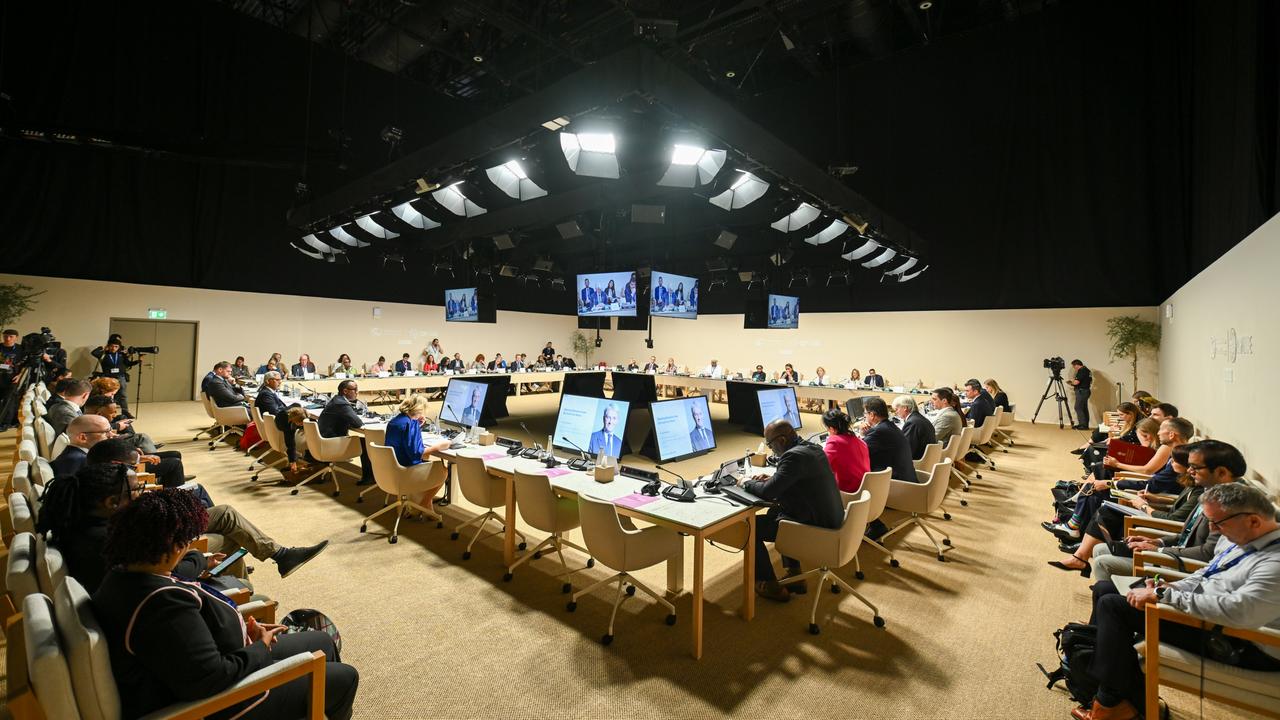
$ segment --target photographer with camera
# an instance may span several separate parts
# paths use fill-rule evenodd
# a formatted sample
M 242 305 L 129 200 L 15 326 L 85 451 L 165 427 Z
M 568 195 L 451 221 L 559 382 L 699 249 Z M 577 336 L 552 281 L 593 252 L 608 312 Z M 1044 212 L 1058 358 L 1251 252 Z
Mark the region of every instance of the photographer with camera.
M 109 377 L 118 381 L 121 387 L 116 394 L 115 399 L 123 414 L 128 417 L 132 417 L 128 404 L 127 396 L 129 376 L 128 370 L 141 362 L 134 352 L 135 348 L 129 348 L 129 352 L 125 352 L 122 348 L 122 337 L 117 334 L 112 334 L 104 345 L 90 352 L 99 361 L 99 370 L 93 373 L 93 377 Z
M 1076 422 L 1075 429 L 1084 430 L 1090 429 L 1089 412 L 1089 400 L 1091 395 L 1092 373 L 1080 359 L 1074 359 L 1071 363 L 1074 373 L 1074 377 L 1068 381 L 1075 389 L 1075 399 L 1074 408 L 1076 412 Z

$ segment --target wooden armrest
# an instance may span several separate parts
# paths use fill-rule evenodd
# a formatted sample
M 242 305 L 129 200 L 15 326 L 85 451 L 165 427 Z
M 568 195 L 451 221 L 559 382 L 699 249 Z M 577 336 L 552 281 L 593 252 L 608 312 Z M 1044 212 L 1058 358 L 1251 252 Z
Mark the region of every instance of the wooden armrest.
M 1178 496 L 1176 495 L 1153 493 L 1148 493 L 1146 497 L 1148 504 L 1170 506 L 1177 500 Z
M 188 547 L 188 551 L 197 551 L 203 553 L 209 553 L 209 541 L 207 536 L 202 535 L 191 542 L 191 543 Z
M 1114 480 L 1148 480 L 1153 476 L 1150 474 L 1146 474 L 1133 471 L 1126 471 L 1120 470 L 1115 473 L 1113 477 Z
M 167 716 L 165 720 L 195 720 L 203 718 L 300 677 L 311 676 L 307 720 L 324 720 L 324 700 L 326 659 L 322 650 L 309 653 L 301 653 L 277 662 L 250 675 L 230 688 L 209 698 L 189 704 L 173 707 L 175 713 Z
M 1124 520 L 1124 531 L 1126 535 L 1135 534 L 1131 531 L 1138 527 L 1174 534 L 1181 533 L 1184 528 L 1184 523 L 1177 521 L 1144 516 L 1135 516 L 1125 515 Z
M 1157 623 L 1161 620 L 1165 620 L 1206 630 L 1211 630 L 1217 626 L 1216 624 L 1180 611 L 1167 604 L 1160 603 L 1146 605 L 1147 628 L 1149 629 L 1153 621 Z M 1251 629 L 1222 626 L 1221 630 L 1223 634 L 1266 645 L 1280 646 L 1280 631 L 1267 628 L 1261 628 Z
M 242 605 L 249 602 L 251 598 L 251 591 L 247 588 L 239 587 L 241 588 L 224 589 L 219 591 L 224 595 L 238 605 Z
M 1184 577 L 1207 565 L 1203 562 L 1186 558 L 1178 558 L 1156 551 L 1140 551 L 1134 554 L 1134 566 L 1135 574 L 1144 575 L 1141 571 L 1150 567 L 1168 569 L 1170 573 L 1177 573 Z M 1181 570 L 1179 565 L 1181 559 Z
M 237 609 L 243 617 L 252 617 L 259 622 L 271 624 L 275 624 L 278 606 L 278 602 L 273 600 L 262 600 L 258 601 L 252 601 L 238 606 Z

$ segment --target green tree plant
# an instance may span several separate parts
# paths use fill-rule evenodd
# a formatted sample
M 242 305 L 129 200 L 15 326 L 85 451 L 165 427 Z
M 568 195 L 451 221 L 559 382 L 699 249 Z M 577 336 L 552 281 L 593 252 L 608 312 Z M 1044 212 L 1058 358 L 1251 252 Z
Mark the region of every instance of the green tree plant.
M 1138 369 L 1139 353 L 1145 348 L 1153 352 L 1159 349 L 1161 337 L 1161 328 L 1157 323 L 1134 316 L 1118 316 L 1107 319 L 1107 336 L 1111 341 L 1110 353 L 1111 359 L 1125 358 L 1130 360 L 1134 388 L 1138 388 Z
M 32 287 L 18 283 L 10 284 L 0 284 L 0 326 L 6 327 L 35 308 L 34 299 L 45 291 L 33 291 Z
M 575 330 L 570 337 L 575 356 L 583 358 L 583 367 L 590 367 L 591 363 L 590 361 L 595 349 L 593 341 L 586 336 L 581 330 Z

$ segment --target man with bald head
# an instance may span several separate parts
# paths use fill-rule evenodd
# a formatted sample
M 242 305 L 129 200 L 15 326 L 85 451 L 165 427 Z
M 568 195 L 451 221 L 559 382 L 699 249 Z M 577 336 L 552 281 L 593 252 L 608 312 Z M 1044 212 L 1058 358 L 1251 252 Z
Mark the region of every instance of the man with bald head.
M 115 436 L 109 421 L 104 417 L 96 414 L 77 416 L 67 424 L 65 431 L 68 437 L 69 443 L 62 453 L 50 463 L 56 476 L 75 474 L 86 463 L 88 450 L 94 445 L 103 440 Z
M 780 602 L 787 602 L 791 594 L 804 594 L 807 590 L 804 580 L 788 584 L 786 578 L 800 573 L 799 562 L 784 556 L 782 560 L 788 574 L 779 584 L 765 543 L 776 539 L 780 520 L 785 520 L 832 529 L 839 527 L 844 519 L 842 499 L 824 451 L 821 447 L 801 440 L 793 426 L 785 420 L 775 420 L 764 429 L 764 439 L 769 448 L 779 459 L 773 476 L 758 475 L 744 485 L 745 490 L 777 504 L 765 515 L 756 519 L 755 591 L 762 597 Z

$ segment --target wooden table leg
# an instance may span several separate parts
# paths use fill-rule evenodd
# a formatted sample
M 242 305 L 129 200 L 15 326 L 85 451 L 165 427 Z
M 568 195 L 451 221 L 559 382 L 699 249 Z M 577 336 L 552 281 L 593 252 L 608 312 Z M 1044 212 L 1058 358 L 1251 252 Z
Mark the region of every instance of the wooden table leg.
M 754 588 L 755 578 L 754 569 L 756 546 L 755 548 L 756 515 L 752 514 L 747 517 L 748 531 L 747 543 L 743 551 L 743 589 L 744 593 L 741 613 L 744 620 L 752 620 L 755 612 L 755 595 Z
M 703 593 L 704 559 L 704 541 L 699 537 L 695 535 L 694 552 L 694 561 L 692 603 L 692 647 L 694 659 L 702 658 L 703 644 Z
M 515 557 L 516 535 L 515 531 L 516 517 L 516 510 L 514 484 L 514 478 L 506 478 L 505 483 L 505 509 L 503 555 L 505 564 L 509 567 L 513 564 Z

